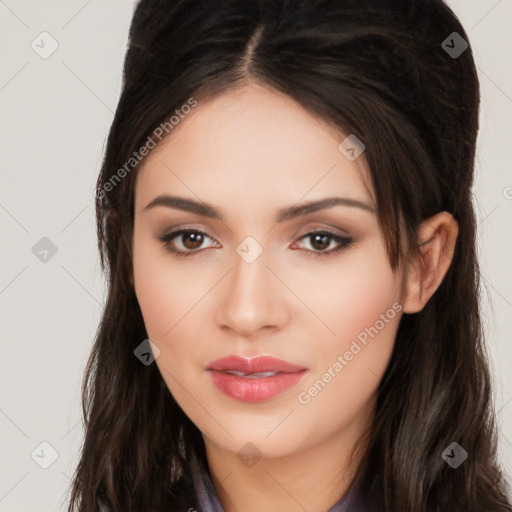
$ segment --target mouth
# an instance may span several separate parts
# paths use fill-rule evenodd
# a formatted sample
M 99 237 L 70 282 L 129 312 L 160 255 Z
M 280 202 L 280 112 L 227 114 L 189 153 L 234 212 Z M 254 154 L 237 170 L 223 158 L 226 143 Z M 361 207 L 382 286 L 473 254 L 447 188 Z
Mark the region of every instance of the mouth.
M 221 372 L 226 374 L 235 375 L 239 377 L 246 378 L 256 378 L 271 377 L 280 374 L 285 373 L 287 372 L 264 372 L 246 373 L 233 370 L 222 370 Z M 216 370 L 211 370 L 214 371 L 218 371 Z
M 235 356 L 230 356 L 213 362 L 205 368 L 210 374 L 213 384 L 226 395 L 236 400 L 244 402 L 264 402 L 296 385 L 308 371 L 307 368 L 268 356 L 261 356 L 251 359 Z

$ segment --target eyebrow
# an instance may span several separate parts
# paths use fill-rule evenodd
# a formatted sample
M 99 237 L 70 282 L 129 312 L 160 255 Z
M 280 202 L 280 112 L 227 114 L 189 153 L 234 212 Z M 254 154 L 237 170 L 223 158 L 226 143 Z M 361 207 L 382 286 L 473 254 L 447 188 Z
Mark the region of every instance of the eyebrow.
M 354 199 L 337 197 L 329 197 L 319 200 L 313 201 L 297 206 L 288 207 L 278 210 L 276 218 L 276 222 L 281 222 L 312 213 L 324 209 L 339 205 L 358 208 L 375 213 L 375 208 L 362 201 Z M 207 203 L 197 201 L 183 197 L 167 195 L 160 195 L 151 201 L 144 209 L 145 211 L 158 206 L 183 210 L 211 218 L 223 220 L 223 217 L 217 209 Z

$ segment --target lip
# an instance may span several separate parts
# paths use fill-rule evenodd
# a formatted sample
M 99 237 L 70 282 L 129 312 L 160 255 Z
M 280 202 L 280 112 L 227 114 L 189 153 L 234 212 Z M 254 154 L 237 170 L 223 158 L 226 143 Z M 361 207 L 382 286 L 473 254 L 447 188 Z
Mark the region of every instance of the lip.
M 252 358 L 246 358 L 234 355 L 215 360 L 206 367 L 206 370 L 211 370 L 222 371 L 229 370 L 250 373 L 267 372 L 294 373 L 306 370 L 305 367 L 298 366 L 283 360 L 267 356 L 259 356 Z
M 220 391 L 236 400 L 253 403 L 266 401 L 281 393 L 297 384 L 308 371 L 306 367 L 301 367 L 285 361 L 268 356 L 260 356 L 250 359 L 237 356 L 230 356 L 213 361 L 205 368 L 210 374 L 213 383 Z M 249 374 L 268 372 L 275 372 L 275 376 L 246 377 L 225 373 L 228 371 L 234 371 Z

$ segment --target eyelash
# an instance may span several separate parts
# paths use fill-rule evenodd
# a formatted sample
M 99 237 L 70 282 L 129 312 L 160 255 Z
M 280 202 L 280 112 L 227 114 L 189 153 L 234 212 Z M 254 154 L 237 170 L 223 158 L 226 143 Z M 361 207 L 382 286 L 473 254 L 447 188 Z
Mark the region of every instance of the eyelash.
M 325 230 L 315 231 L 309 232 L 299 238 L 300 240 L 317 235 L 325 235 L 340 244 L 337 248 L 326 251 L 317 251 L 306 249 L 304 250 L 308 256 L 325 257 L 339 252 L 353 245 L 353 239 L 340 236 Z M 167 234 L 159 238 L 159 239 L 164 245 L 167 251 L 177 257 L 186 258 L 194 255 L 197 253 L 202 251 L 202 249 L 184 251 L 180 251 L 173 248 L 170 243 L 173 239 L 181 235 L 193 233 L 205 235 L 209 238 L 207 234 L 199 230 L 187 229 L 182 229 Z

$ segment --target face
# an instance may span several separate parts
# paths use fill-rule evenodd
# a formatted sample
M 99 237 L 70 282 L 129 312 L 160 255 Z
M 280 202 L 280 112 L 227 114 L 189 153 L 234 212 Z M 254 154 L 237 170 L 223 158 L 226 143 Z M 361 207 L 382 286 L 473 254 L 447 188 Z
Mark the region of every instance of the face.
M 174 129 L 170 137 L 147 157 L 136 182 L 133 248 L 133 282 L 150 341 L 161 351 L 155 362 L 173 397 L 210 443 L 235 453 L 250 441 L 264 456 L 277 457 L 318 444 L 344 431 L 372 411 L 377 387 L 390 358 L 401 314 L 402 276 L 391 269 L 377 222 L 364 154 L 351 162 L 338 147 L 346 137 L 320 121 L 288 97 L 253 84 L 198 105 Z M 237 367 L 235 363 L 218 363 L 217 370 L 208 370 L 216 360 L 230 356 L 248 359 L 266 355 L 281 361 Z M 245 372 L 238 375 L 221 371 L 227 367 Z M 328 205 L 318 203 L 328 198 L 342 198 Z M 210 206 L 203 213 L 194 204 Z M 311 203 L 317 207 L 301 208 Z

